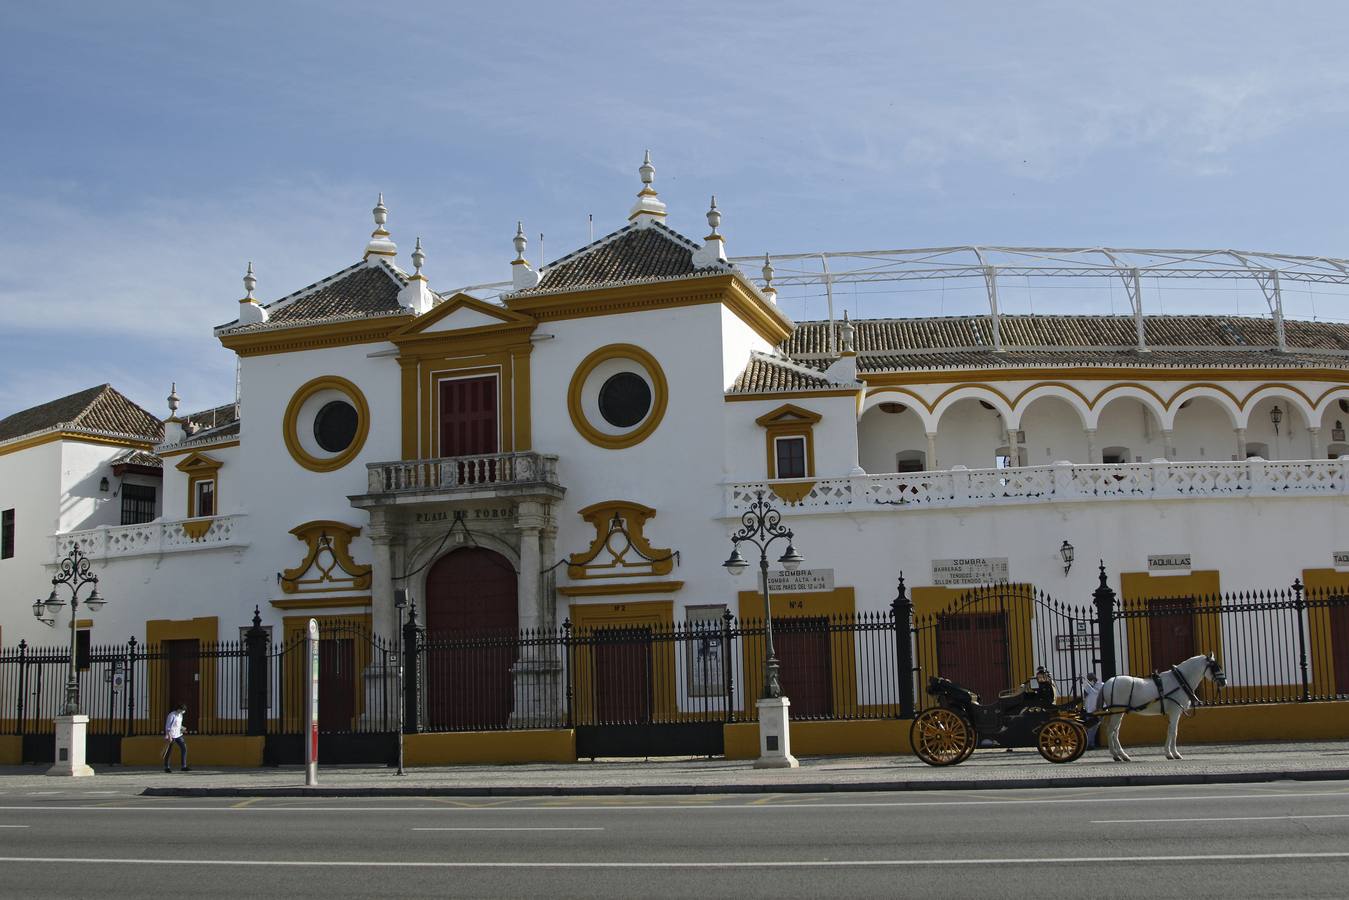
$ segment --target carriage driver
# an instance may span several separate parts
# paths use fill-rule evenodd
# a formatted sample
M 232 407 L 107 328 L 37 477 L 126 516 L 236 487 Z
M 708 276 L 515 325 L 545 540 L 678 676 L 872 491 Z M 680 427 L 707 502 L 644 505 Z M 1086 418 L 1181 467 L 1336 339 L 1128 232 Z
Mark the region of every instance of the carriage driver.
M 1037 666 L 1035 675 L 1025 683 L 1023 690 L 1026 703 L 1046 707 L 1052 707 L 1054 703 L 1056 694 L 1053 676 L 1044 666 Z

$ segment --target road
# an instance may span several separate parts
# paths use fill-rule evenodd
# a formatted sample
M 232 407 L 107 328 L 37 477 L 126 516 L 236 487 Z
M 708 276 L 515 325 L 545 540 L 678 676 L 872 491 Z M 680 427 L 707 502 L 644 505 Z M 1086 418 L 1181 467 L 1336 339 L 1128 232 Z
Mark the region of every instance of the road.
M 1349 787 L 1340 782 L 981 792 L 620 798 L 215 800 L 142 798 L 131 794 L 10 790 L 0 781 L 0 896 L 259 896 L 666 897 L 1124 897 L 1343 897 L 1349 894 Z

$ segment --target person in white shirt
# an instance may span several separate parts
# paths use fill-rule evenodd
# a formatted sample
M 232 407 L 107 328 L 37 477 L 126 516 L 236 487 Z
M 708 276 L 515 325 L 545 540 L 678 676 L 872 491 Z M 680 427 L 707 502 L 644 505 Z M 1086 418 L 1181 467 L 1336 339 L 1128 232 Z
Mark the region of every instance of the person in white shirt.
M 1083 700 L 1083 711 L 1089 713 L 1096 712 L 1099 708 L 1103 685 L 1098 679 L 1097 674 L 1092 671 L 1087 673 L 1085 681 L 1082 686 Z M 1097 718 L 1087 730 L 1087 748 L 1095 747 L 1095 737 L 1101 721 Z
M 185 739 L 184 718 L 186 710 L 186 705 L 181 703 L 168 714 L 165 724 L 165 749 L 163 757 L 164 771 L 171 772 L 170 759 L 173 747 L 176 743 L 180 751 L 181 771 L 190 771 Z

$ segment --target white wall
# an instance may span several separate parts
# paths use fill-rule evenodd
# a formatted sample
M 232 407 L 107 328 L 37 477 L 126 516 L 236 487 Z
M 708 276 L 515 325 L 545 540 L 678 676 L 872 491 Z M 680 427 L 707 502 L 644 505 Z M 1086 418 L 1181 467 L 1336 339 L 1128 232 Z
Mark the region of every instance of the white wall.
M 0 456 L 0 510 L 15 509 L 15 557 L 0 561 L 0 642 L 6 645 L 16 644 L 20 639 L 43 635 L 49 630 L 34 619 L 31 612 L 31 602 L 40 597 L 45 598 L 51 590 L 50 575 L 43 567 L 50 550 L 50 535 L 56 528 L 59 518 L 59 492 L 61 461 L 61 442 L 50 442 Z

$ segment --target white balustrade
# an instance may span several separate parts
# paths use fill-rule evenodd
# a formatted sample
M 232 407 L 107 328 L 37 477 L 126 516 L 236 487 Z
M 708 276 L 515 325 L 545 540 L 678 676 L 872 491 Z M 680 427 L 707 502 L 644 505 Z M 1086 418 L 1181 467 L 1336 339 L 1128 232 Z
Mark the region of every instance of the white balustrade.
M 1349 457 L 1335 460 L 1267 461 L 1257 458 L 1240 461 L 1165 462 L 1118 464 L 1072 464 L 994 469 L 967 469 L 959 466 L 945 471 L 727 484 L 725 489 L 726 515 L 737 516 L 747 509 L 758 491 L 767 491 L 777 505 L 794 513 L 880 511 L 896 507 L 956 508 L 988 505 L 1204 497 L 1324 495 L 1349 493 Z
M 52 559 L 60 559 L 68 555 L 76 543 L 90 559 L 101 559 L 239 547 L 247 546 L 243 525 L 244 515 L 238 514 L 180 520 L 161 521 L 127 526 L 106 526 L 54 535 L 52 539 Z
M 373 494 L 424 491 L 437 491 L 539 482 L 557 484 L 557 456 L 528 452 L 519 452 L 419 460 L 368 463 L 368 491 Z

